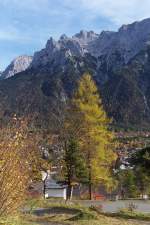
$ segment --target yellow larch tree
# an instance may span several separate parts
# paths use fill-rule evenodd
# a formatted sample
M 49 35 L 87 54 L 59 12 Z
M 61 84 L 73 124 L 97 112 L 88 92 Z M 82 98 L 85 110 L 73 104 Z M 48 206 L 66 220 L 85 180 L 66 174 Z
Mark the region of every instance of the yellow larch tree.
M 112 171 L 112 163 L 116 160 L 116 155 L 113 150 L 113 143 L 114 135 L 112 131 L 110 131 L 109 127 L 111 120 L 107 116 L 102 104 L 102 101 L 100 97 L 95 83 L 92 78 L 89 74 L 84 74 L 80 80 L 76 91 L 72 100 L 72 121 L 71 119 L 72 126 L 75 126 L 78 131 L 76 134 L 78 134 L 78 138 L 80 145 L 81 150 L 83 151 L 88 171 L 88 176 L 89 194 L 90 200 L 92 197 L 92 185 L 101 183 L 109 186 L 110 183 L 112 183 L 111 173 Z

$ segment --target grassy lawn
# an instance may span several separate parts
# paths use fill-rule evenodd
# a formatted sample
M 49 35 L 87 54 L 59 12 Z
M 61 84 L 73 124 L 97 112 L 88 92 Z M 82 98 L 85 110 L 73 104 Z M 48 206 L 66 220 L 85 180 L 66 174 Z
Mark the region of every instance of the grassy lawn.
M 96 218 L 98 219 L 92 219 L 84 218 L 76 219 L 75 221 L 69 220 L 68 219 L 66 216 L 66 215 L 50 217 L 52 216 L 45 216 L 47 215 L 40 217 L 37 218 L 37 217 L 28 218 L 28 222 L 30 219 L 30 224 L 39 224 L 43 225 L 47 224 L 52 225 L 56 224 L 59 225 L 93 225 L 134 225 L 134 223 L 130 222 L 127 221 L 123 219 L 118 219 L 104 216 L 100 216 Z
M 111 217 L 120 218 L 129 219 L 133 219 L 145 221 L 149 221 L 150 224 L 150 214 L 146 213 L 148 214 L 141 213 L 139 212 L 135 212 L 121 211 L 123 212 L 112 213 L 114 214 L 108 213 L 103 214 L 103 215 Z
M 32 225 L 35 223 L 30 223 L 30 222 L 24 219 L 22 215 L 15 215 L 13 216 L 12 216 L 8 218 L 4 217 L 6 218 L 0 218 L 0 225 Z
M 50 201 L 38 200 L 32 200 L 28 201 L 25 207 L 26 207 L 27 211 L 19 216 L 15 216 L 12 218 L 4 218 L 0 220 L 0 225 L 39 225 L 37 224 L 46 225 L 133 225 L 138 224 L 131 221 L 127 220 L 132 217 L 127 217 L 116 214 L 116 215 L 103 215 L 102 214 L 97 212 L 92 209 L 78 205 L 78 204 L 65 203 L 61 201 L 56 203 L 51 203 Z

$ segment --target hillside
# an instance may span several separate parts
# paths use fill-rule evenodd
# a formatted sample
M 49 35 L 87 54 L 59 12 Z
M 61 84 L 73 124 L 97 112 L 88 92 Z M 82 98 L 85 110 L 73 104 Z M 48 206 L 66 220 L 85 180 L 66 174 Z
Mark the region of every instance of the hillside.
M 7 79 L 0 81 L 0 113 L 2 120 L 7 119 L 15 113 L 21 115 L 36 114 L 40 121 L 47 121 L 47 116 L 52 119 L 52 113 L 56 112 L 58 106 L 69 96 L 71 96 L 78 80 L 84 72 L 90 72 L 97 84 L 104 102 L 104 106 L 109 116 L 113 118 L 114 124 L 125 127 L 137 127 L 147 128 L 150 120 L 150 93 L 149 89 L 150 83 L 150 49 L 149 45 L 150 41 L 150 18 L 140 22 L 136 22 L 132 24 L 123 26 L 116 32 L 111 32 L 103 31 L 100 35 L 92 32 L 82 31 L 70 38 L 63 34 L 57 42 L 52 37 L 48 41 L 45 48 L 34 54 L 32 62 L 25 71 Z

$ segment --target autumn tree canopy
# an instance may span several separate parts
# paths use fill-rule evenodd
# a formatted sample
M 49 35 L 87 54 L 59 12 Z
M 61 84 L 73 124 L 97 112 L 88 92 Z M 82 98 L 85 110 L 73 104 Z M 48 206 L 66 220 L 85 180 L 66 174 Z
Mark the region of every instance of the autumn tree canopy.
M 78 139 L 80 144 L 80 148 L 84 155 L 86 163 L 88 170 L 88 175 L 89 191 L 90 199 L 92 196 L 92 185 L 97 183 L 101 183 L 109 185 L 112 181 L 111 180 L 111 170 L 112 162 L 116 159 L 116 155 L 113 151 L 113 140 L 114 136 L 112 132 L 110 131 L 109 126 L 111 121 L 107 116 L 102 104 L 102 101 L 100 97 L 95 83 L 92 78 L 89 74 L 84 74 L 80 80 L 76 91 L 72 100 L 73 111 L 72 112 L 72 118 L 73 116 L 72 122 L 73 126 L 75 126 L 78 131 Z

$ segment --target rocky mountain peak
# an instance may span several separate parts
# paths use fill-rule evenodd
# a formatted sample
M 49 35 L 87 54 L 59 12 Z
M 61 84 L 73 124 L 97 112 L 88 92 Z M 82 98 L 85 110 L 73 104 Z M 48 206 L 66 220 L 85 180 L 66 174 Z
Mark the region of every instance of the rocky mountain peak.
M 32 56 L 22 55 L 24 56 L 20 56 L 14 59 L 2 74 L 1 77 L 1 78 L 5 79 L 13 76 L 16 74 L 26 70 L 31 64 L 32 60 Z
M 137 21 L 133 23 L 129 24 L 125 24 L 120 27 L 119 31 L 120 33 L 123 32 L 128 32 L 126 33 L 130 32 L 133 33 L 140 32 L 143 34 L 140 34 L 144 36 L 145 34 L 150 32 L 150 18 L 147 19 L 145 19 L 141 21 Z
M 127 25 L 123 25 L 117 32 L 109 31 L 102 31 L 99 35 L 93 31 L 82 30 L 78 33 L 71 37 L 67 37 L 65 34 L 61 35 L 58 41 L 55 40 L 51 37 L 47 42 L 45 48 L 40 51 L 35 53 L 32 62 L 31 58 L 26 58 L 25 56 L 15 59 L 11 64 L 2 75 L 2 76 L 6 78 L 11 76 L 21 71 L 26 69 L 31 63 L 31 67 L 36 68 L 48 66 L 52 71 L 54 67 L 64 68 L 67 61 L 72 57 L 86 57 L 87 53 L 92 56 L 98 59 L 101 58 L 106 58 L 108 70 L 110 64 L 112 67 L 114 63 L 117 59 L 117 65 L 122 65 L 126 64 L 140 51 L 148 45 L 150 44 L 150 19 L 145 19 L 145 20 Z
M 32 66 L 46 65 L 48 62 L 50 66 L 52 64 L 50 63 L 55 61 L 55 65 L 60 65 L 59 60 L 62 62 L 66 62 L 66 57 L 76 56 L 80 57 L 84 57 L 86 53 L 88 53 L 93 56 L 97 58 L 102 56 L 106 56 L 108 64 L 113 64 L 110 62 L 112 59 L 111 55 L 114 57 L 120 58 L 118 62 L 122 65 L 128 63 L 130 59 L 134 57 L 140 50 L 150 43 L 150 18 L 142 21 L 133 23 L 128 25 L 123 25 L 117 32 L 109 31 L 104 31 L 98 34 L 92 31 L 81 30 L 80 32 L 76 34 L 72 37 L 67 37 L 64 33 L 57 42 L 52 38 L 46 43 L 46 48 L 41 51 L 36 53 L 34 56 Z M 67 53 L 63 54 L 64 50 Z M 63 56 L 65 59 L 62 59 Z
M 52 37 L 47 41 L 46 45 L 46 49 L 50 51 L 52 51 L 54 49 L 59 47 L 57 40 L 56 42 Z
M 71 38 L 77 40 L 82 46 L 83 42 L 84 44 L 88 44 L 89 42 L 93 41 L 98 38 L 99 35 L 95 33 L 93 32 L 95 31 L 88 31 L 82 30 L 78 33 L 76 34 Z
M 64 40 L 68 39 L 68 38 L 66 34 L 62 34 L 60 37 L 60 40 Z

